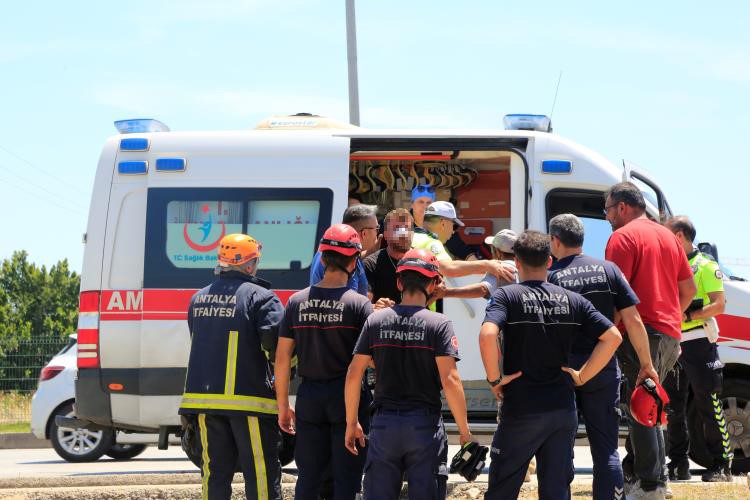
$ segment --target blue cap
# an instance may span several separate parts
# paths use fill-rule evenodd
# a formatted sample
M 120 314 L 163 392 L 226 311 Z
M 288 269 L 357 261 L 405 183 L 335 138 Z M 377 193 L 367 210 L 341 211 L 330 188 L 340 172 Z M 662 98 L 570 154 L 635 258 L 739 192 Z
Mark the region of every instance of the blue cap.
M 413 188 L 411 194 L 411 201 L 414 202 L 418 198 L 425 197 L 429 198 L 433 203 L 436 199 L 435 188 L 428 184 L 424 185 L 418 185 Z

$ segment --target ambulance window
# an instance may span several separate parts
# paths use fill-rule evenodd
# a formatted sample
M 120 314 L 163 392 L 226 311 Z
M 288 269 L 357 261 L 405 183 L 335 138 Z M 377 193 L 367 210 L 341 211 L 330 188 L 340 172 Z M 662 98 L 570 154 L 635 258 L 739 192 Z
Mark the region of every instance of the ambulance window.
M 313 200 L 263 200 L 249 202 L 247 232 L 262 243 L 262 261 L 264 269 L 272 269 L 287 270 L 292 268 L 292 262 L 298 261 L 302 269 L 310 266 L 314 253 L 310 250 L 316 248 L 316 238 L 320 209 L 320 202 Z
M 170 262 L 178 268 L 214 268 L 218 262 L 216 256 L 218 243 L 224 235 L 243 232 L 242 217 L 243 204 L 238 201 L 202 201 L 171 201 L 167 204 L 166 219 L 166 255 Z
M 650 186 L 641 180 L 632 175 L 631 176 L 630 181 L 637 186 L 642 193 L 645 199 L 651 203 L 655 207 L 659 208 L 658 200 L 658 196 L 655 190 Z
M 584 253 L 593 257 L 604 258 L 606 244 L 612 232 L 610 224 L 605 220 L 602 212 L 604 205 L 604 193 L 596 191 L 565 189 L 553 189 L 548 193 L 546 202 L 547 206 L 547 222 L 555 216 L 564 213 L 572 213 L 580 218 L 584 226 L 584 242 L 583 249 Z

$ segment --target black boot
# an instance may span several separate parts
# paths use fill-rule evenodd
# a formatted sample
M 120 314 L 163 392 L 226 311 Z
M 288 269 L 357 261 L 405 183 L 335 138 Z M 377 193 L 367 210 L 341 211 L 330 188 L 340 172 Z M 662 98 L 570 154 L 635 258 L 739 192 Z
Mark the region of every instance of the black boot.
M 703 482 L 732 482 L 733 480 L 729 463 L 725 462 L 716 463 L 703 474 L 702 474 L 701 478 Z
M 668 470 L 669 480 L 676 481 L 686 481 L 692 478 L 689 468 L 689 463 L 688 459 L 683 459 L 681 460 L 671 461 L 667 464 Z

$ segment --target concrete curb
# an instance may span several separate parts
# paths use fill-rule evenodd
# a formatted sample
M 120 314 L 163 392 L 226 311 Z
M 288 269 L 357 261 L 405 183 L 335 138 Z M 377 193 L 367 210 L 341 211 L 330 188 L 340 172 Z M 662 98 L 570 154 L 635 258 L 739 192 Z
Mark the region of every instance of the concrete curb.
M 51 441 L 44 439 L 38 439 L 33 433 L 0 433 L 0 449 L 32 449 L 47 448 L 51 447 Z

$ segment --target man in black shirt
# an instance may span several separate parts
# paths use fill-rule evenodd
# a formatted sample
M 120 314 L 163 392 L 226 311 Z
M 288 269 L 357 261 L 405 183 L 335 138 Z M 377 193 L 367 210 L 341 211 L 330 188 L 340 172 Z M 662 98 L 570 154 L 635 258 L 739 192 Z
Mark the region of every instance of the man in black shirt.
M 574 214 L 562 214 L 550 219 L 549 226 L 552 254 L 558 259 L 550 268 L 548 278 L 549 282 L 580 294 L 591 302 L 596 309 L 612 322 L 617 312 L 624 324 L 633 345 L 640 354 L 641 366 L 638 383 L 648 377 L 658 381 L 650 356 L 647 334 L 636 307 L 639 300 L 620 270 L 614 263 L 584 255 L 582 249 L 584 238 L 584 225 Z M 618 452 L 619 410 L 621 373 L 615 355 L 598 374 L 582 386 L 576 388 L 577 403 L 584 419 L 593 461 L 593 497 L 598 498 L 613 498 L 623 494 L 623 472 Z M 592 353 L 598 341 L 585 336 L 580 336 L 574 341 L 571 351 L 569 366 L 578 370 Z
M 493 293 L 480 334 L 480 349 L 489 384 L 498 399 L 502 399 L 501 420 L 493 439 L 487 499 L 516 499 L 532 456 L 536 456 L 540 499 L 555 499 L 570 498 L 570 484 L 573 478 L 573 442 L 577 425 L 574 386 L 582 385 L 598 373 L 610 360 L 621 340 L 618 330 L 584 298 L 577 294 L 546 282 L 547 269 L 551 261 L 549 237 L 536 231 L 526 231 L 519 236 L 514 248 L 520 283 L 499 288 Z M 590 358 L 577 370 L 569 367 L 568 354 L 576 334 L 598 341 Z M 500 351 L 497 337 L 502 333 L 502 358 L 505 377 L 500 374 Z
M 399 208 L 391 211 L 385 216 L 384 223 L 385 231 L 384 236 L 387 246 L 369 255 L 364 260 L 365 272 L 372 296 L 372 301 L 375 305 L 375 309 L 386 307 L 401 301 L 401 293 L 396 284 L 396 267 L 402 256 L 410 249 L 414 230 L 413 219 L 407 210 Z
M 370 433 L 364 487 L 365 497 L 371 500 L 399 498 L 403 473 L 407 475 L 409 496 L 413 499 L 444 499 L 446 494 L 447 466 L 447 440 L 442 420 L 440 392 L 442 388 L 459 429 L 461 445 L 471 441 L 467 418 L 466 404 L 462 384 L 457 371 L 458 343 L 451 322 L 446 316 L 427 310 L 425 305 L 440 278 L 438 261 L 429 251 L 414 249 L 406 253 L 398 265 L 398 285 L 403 295 L 401 303 L 375 312 L 368 318 L 358 340 L 347 376 L 345 397 L 347 418 L 346 447 L 356 456 L 359 452 L 357 445 L 364 446 L 365 438 L 358 416 L 360 401 L 359 382 L 370 361 L 376 367 L 375 410 Z
M 346 424 L 343 394 L 345 377 L 355 344 L 366 318 L 373 311 L 369 299 L 346 286 L 350 276 L 354 270 L 361 245 L 357 231 L 346 224 L 337 224 L 326 230 L 319 248 L 325 268 L 324 277 L 319 283 L 294 294 L 289 301 L 279 328 L 279 341 L 276 354 L 275 379 L 279 412 L 279 425 L 287 433 L 296 433 L 295 460 L 299 471 L 295 494 L 296 499 L 316 499 L 325 472 L 330 462 L 333 477 L 335 499 L 353 499 L 360 489 L 364 458 L 351 455 L 344 447 L 344 436 Z M 290 408 L 288 394 L 291 359 L 296 346 L 298 361 L 298 372 L 303 380 L 297 392 L 296 412 Z M 361 396 L 359 410 L 363 423 L 367 426 L 366 410 L 371 398 L 369 391 L 363 390 L 360 377 Z

